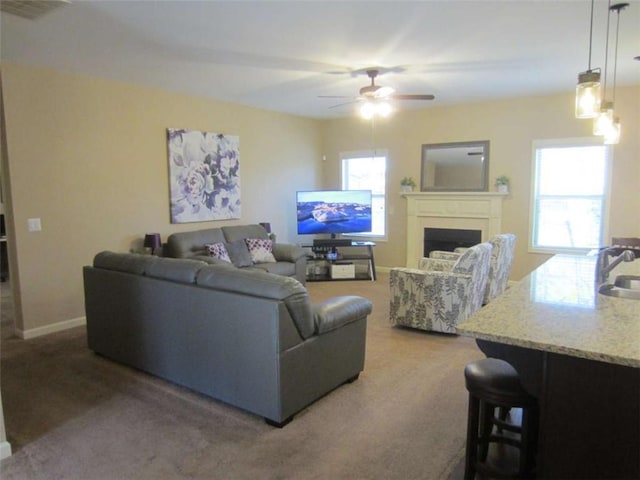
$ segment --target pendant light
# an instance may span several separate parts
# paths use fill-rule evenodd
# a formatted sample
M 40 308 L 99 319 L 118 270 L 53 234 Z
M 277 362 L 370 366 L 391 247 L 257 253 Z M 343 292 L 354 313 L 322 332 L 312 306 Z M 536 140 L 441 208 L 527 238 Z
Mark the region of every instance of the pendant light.
M 593 39 L 593 20 L 594 0 L 591 3 L 590 27 L 589 44 L 589 57 L 588 70 L 578 75 L 578 83 L 576 87 L 575 116 L 580 119 L 596 117 L 600 110 L 601 97 L 600 88 L 600 73 L 599 69 L 591 69 L 592 37 Z
M 629 3 L 619 3 L 609 7 L 609 11 L 615 11 L 617 15 L 616 38 L 615 42 L 613 75 L 612 98 L 612 105 L 615 101 L 615 99 L 617 68 L 618 44 L 619 34 L 620 11 L 629 6 Z M 615 117 L 610 127 L 605 130 L 604 135 L 604 144 L 618 144 L 621 136 L 621 126 L 619 117 Z

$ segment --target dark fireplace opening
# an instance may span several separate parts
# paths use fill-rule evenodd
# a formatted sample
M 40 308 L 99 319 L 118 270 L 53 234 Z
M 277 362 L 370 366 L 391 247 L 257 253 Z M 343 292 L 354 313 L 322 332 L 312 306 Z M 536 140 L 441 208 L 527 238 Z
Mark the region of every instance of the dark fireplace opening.
M 435 250 L 452 251 L 456 248 L 461 247 L 470 247 L 481 242 L 481 230 L 475 230 L 456 229 L 436 228 L 424 228 L 423 240 L 424 244 L 424 256 L 428 257 L 430 252 Z

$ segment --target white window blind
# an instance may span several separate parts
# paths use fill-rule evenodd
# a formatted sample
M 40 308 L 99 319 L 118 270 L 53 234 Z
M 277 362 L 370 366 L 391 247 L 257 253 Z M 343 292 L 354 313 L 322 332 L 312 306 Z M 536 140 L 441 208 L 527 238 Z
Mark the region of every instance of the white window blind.
M 606 221 L 606 212 L 608 189 L 609 147 L 601 144 L 594 144 L 592 139 L 577 139 L 562 141 L 542 141 L 534 142 L 534 158 L 531 241 L 531 250 L 552 253 L 584 252 L 602 245 Z
M 372 191 L 372 232 L 357 234 L 349 234 L 361 236 L 381 238 L 386 237 L 386 176 L 387 150 L 376 150 L 376 152 L 349 152 L 341 153 L 342 165 L 342 190 L 349 190 L 363 189 Z

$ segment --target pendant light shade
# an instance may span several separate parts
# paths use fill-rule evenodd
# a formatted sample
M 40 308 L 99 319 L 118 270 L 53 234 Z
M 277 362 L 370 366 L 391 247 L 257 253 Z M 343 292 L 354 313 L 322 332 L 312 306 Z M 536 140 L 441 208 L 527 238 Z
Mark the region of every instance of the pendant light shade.
M 575 114 L 576 118 L 583 119 L 594 118 L 600 113 L 601 97 L 600 72 L 589 70 L 578 75 L 578 83 L 576 87 L 576 93 Z
M 613 129 L 614 117 L 613 102 L 603 101 L 601 105 L 601 109 L 599 115 L 595 118 L 594 122 L 593 135 L 605 135 L 612 127 Z
M 621 136 L 621 126 L 619 118 L 615 118 L 611 127 L 604 135 L 604 144 L 610 145 L 619 143 Z

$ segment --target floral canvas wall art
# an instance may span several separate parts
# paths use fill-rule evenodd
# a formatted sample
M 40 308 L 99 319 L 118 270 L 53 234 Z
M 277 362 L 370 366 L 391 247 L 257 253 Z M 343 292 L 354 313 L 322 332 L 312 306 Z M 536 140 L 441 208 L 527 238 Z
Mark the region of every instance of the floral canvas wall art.
M 241 218 L 240 184 L 239 137 L 221 134 L 181 129 L 167 129 L 170 185 L 171 223 L 181 223 Z

